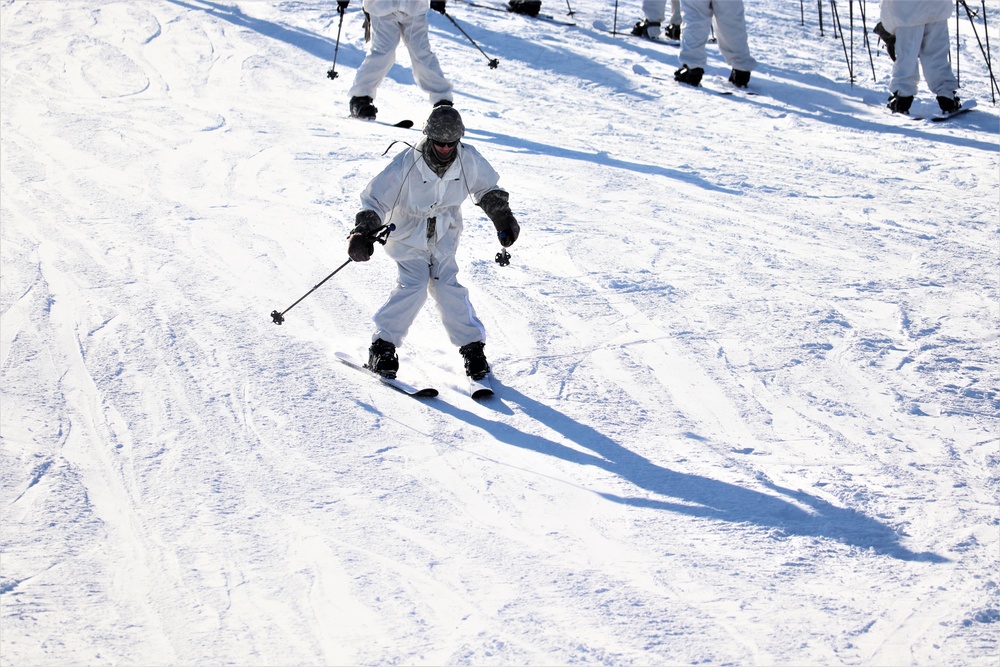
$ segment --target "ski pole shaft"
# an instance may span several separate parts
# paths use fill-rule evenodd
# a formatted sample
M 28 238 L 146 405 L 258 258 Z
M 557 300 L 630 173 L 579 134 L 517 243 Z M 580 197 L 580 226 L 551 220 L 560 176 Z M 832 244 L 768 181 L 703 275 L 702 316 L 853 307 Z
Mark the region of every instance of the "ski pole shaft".
M 499 60 L 495 58 L 490 58 L 483 50 L 468 34 L 450 14 L 444 12 L 444 14 L 455 27 L 469 40 L 472 45 L 476 47 L 483 56 L 487 58 L 489 69 L 496 69 L 499 64 Z
M 276 310 L 272 311 L 271 316 L 274 323 L 278 325 L 283 323 L 285 314 L 335 275 L 354 260 L 348 259 L 300 298 L 283 311 L 280 312 Z M 370 233 L 367 237 L 372 241 L 385 245 L 390 233 L 395 230 L 395 224 L 385 225 Z
M 335 275 L 354 260 L 349 259 L 317 284 L 310 290 L 282 312 L 272 311 L 271 316 L 274 323 L 279 325 L 283 323 L 285 314 Z
M 345 10 L 344 7 L 338 4 L 338 12 L 340 16 L 338 25 L 338 29 L 335 46 L 335 50 L 333 62 L 331 69 L 327 73 L 327 77 L 331 79 L 331 80 L 336 79 L 339 74 L 336 70 L 336 63 L 339 50 L 339 44 L 343 22 L 345 14 Z

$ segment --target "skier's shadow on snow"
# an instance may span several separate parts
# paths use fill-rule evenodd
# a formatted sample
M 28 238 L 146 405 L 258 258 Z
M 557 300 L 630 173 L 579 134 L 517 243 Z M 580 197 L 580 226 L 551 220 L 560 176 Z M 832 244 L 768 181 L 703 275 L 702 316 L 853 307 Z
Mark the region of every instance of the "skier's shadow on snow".
M 890 527 L 854 510 L 835 506 L 809 494 L 765 483 L 771 494 L 697 475 L 677 472 L 656 464 L 620 445 L 594 428 L 573 419 L 509 387 L 500 387 L 497 395 L 519 407 L 524 414 L 552 429 L 591 453 L 580 451 L 537 435 L 525 433 L 509 425 L 484 418 L 442 401 L 435 402 L 434 406 L 447 414 L 486 431 L 501 442 L 583 465 L 592 465 L 614 474 L 660 497 L 656 498 L 625 497 L 607 493 L 598 494 L 608 500 L 632 506 L 670 511 L 699 518 L 752 525 L 790 535 L 821 537 L 902 560 L 938 563 L 949 562 L 947 558 L 931 553 L 913 552 L 901 545 L 897 533 Z
M 245 14 L 239 7 L 203 0 L 167 0 L 171 3 L 190 10 L 201 11 L 240 27 L 246 28 L 266 37 L 280 41 L 299 48 L 309 54 L 326 62 L 326 68 L 334 58 L 337 43 L 333 40 L 299 28 L 287 27 L 277 23 Z M 339 42 L 339 63 L 356 69 L 364 59 L 364 51 L 355 47 L 345 36 Z M 395 65 L 389 75 L 392 79 L 401 68 Z M 360 22 L 360 17 L 354 17 L 352 23 L 356 24 Z M 414 83 L 412 79 L 400 83 Z M 316 76 L 324 76 L 318 72 Z
M 681 171 L 660 166 L 627 161 L 613 157 L 605 151 L 586 152 L 538 142 L 491 131 L 467 129 L 467 135 L 476 139 L 480 139 L 496 145 L 504 145 L 518 150 L 522 152 L 576 160 L 639 173 L 665 177 L 699 186 L 703 189 L 735 195 L 742 195 L 742 191 L 725 188 L 707 181 L 694 171 Z

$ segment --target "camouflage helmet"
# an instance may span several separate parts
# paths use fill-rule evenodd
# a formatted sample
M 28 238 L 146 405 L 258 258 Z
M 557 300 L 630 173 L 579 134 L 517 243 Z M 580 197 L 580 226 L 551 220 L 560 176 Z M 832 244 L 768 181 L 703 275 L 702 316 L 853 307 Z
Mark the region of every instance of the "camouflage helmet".
M 465 128 L 460 113 L 452 107 L 443 105 L 434 108 L 425 122 L 423 128 L 423 134 L 433 141 L 448 143 L 459 141 L 465 133 Z

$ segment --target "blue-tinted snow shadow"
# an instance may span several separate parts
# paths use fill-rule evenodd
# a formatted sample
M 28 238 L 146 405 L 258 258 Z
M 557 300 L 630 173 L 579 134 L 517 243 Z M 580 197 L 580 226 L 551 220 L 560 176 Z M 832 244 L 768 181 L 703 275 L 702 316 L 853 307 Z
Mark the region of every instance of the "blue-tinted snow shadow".
M 552 429 L 586 451 L 580 451 L 540 436 L 526 433 L 506 424 L 484 418 L 443 401 L 428 403 L 446 414 L 482 429 L 501 442 L 574 463 L 595 466 L 616 475 L 656 497 L 627 497 L 606 493 L 598 494 L 609 500 L 626 505 L 674 512 L 692 517 L 755 526 L 791 535 L 825 538 L 901 560 L 940 563 L 949 560 L 936 554 L 914 552 L 901 545 L 897 533 L 888 526 L 855 510 L 838 507 L 806 493 L 766 484 L 773 495 L 698 475 L 678 472 L 654 463 L 620 445 L 594 428 L 578 421 L 509 387 L 499 387 L 497 400 L 512 402 L 526 415 Z
M 575 160 L 638 173 L 664 177 L 692 184 L 707 190 L 741 196 L 742 191 L 726 188 L 709 182 L 693 171 L 681 171 L 660 166 L 627 161 L 613 157 L 604 151 L 586 152 L 538 142 L 532 140 L 494 132 L 474 129 L 468 129 L 466 135 L 474 139 L 481 139 L 494 145 L 506 146 L 521 152 L 555 157 L 571 160 Z
M 195 11 L 200 11 L 235 25 L 258 33 L 266 37 L 292 45 L 323 61 L 323 72 L 318 76 L 324 76 L 332 63 L 337 48 L 335 39 L 324 37 L 313 32 L 286 26 L 244 14 L 238 6 L 232 6 L 205 0 L 166 0 L 173 4 Z M 364 59 L 365 52 L 349 43 L 342 32 L 337 53 L 337 63 L 356 69 Z M 400 84 L 413 84 L 412 76 L 407 69 L 394 65 L 387 76 L 393 79 L 400 79 Z M 361 23 L 360 12 L 352 12 L 344 18 L 345 31 L 349 23 L 356 25 Z M 336 4 L 331 1 L 331 12 L 336 17 Z M 340 21 L 338 16 L 333 23 Z
M 988 111 L 984 101 L 979 101 L 980 107 L 950 122 L 985 135 L 986 141 L 941 132 L 939 124 L 915 122 L 904 118 L 893 118 L 877 109 L 867 106 L 864 101 L 871 97 L 888 99 L 888 91 L 873 88 L 874 82 L 865 82 L 866 74 L 860 71 L 856 73 L 857 82 L 853 85 L 832 80 L 821 75 L 801 73 L 794 70 L 760 63 L 751 79 L 750 88 L 760 94 L 749 96 L 734 95 L 728 98 L 729 103 L 760 109 L 772 114 L 792 115 L 841 127 L 846 127 L 873 134 L 873 141 L 883 141 L 887 135 L 897 135 L 990 152 L 997 152 L 998 119 L 995 113 Z M 639 40 L 626 40 L 619 45 L 637 55 L 642 63 L 657 63 L 648 68 L 654 76 L 670 78 L 678 65 L 676 51 L 647 47 Z M 731 69 L 713 49 L 706 67 L 706 77 L 727 77 Z M 671 82 L 665 82 L 663 86 L 676 88 L 687 96 L 696 92 L 678 88 Z

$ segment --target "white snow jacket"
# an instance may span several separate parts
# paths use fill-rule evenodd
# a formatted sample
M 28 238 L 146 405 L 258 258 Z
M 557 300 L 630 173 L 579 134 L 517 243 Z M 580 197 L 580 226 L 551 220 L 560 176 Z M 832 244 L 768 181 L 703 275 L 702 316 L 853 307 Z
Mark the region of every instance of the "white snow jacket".
M 425 161 L 421 151 L 427 140 L 425 137 L 416 147 L 407 149 L 398 154 L 387 167 L 370 182 L 361 195 L 362 208 L 375 211 L 386 225 L 396 225 L 384 249 L 394 260 L 413 255 L 412 251 L 425 252 L 429 250 L 440 257 L 452 256 L 457 252 L 458 242 L 463 226 L 461 207 L 468 196 L 477 204 L 487 192 L 498 189 L 499 175 L 473 146 L 461 143 L 456 147 L 457 155 L 443 177 L 439 177 Z M 431 217 L 435 219 L 433 234 L 428 238 L 428 221 Z
M 933 23 L 948 19 L 956 7 L 954 0 L 881 0 L 880 19 L 885 29 L 894 35 L 899 27 L 922 25 Z
M 415 15 L 426 14 L 429 10 L 429 0 L 363 0 L 362 5 L 364 11 L 373 16 L 385 16 L 397 12 L 410 15 Z

